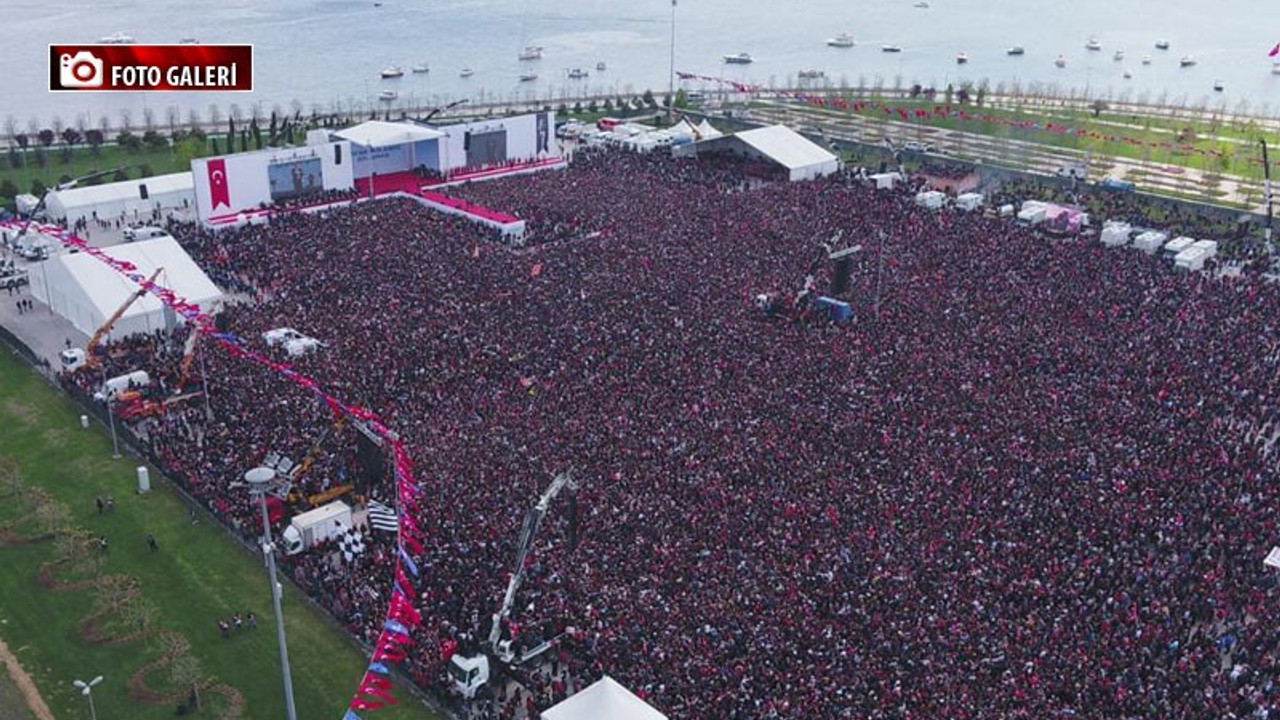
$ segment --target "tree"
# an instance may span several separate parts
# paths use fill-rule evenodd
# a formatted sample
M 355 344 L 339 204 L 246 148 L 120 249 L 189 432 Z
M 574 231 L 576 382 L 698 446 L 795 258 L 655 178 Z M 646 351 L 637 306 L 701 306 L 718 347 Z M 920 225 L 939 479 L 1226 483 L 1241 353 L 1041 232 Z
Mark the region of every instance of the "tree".
M 954 95 L 954 88 L 952 84 L 948 84 L 945 91 L 945 101 L 947 105 L 951 105 L 953 101 Z
M 227 151 L 230 155 L 236 152 L 235 147 L 236 133 L 234 116 L 228 118 L 227 145 Z M 236 110 L 236 106 L 232 106 L 234 113 Z
M 41 145 L 45 148 L 49 148 L 58 136 L 52 129 L 46 128 L 40 130 L 37 137 Z
M 144 129 L 149 130 L 153 128 L 155 124 L 155 113 L 153 108 L 149 107 L 144 107 L 143 116 Z
M 13 198 L 21 192 L 14 182 L 10 178 L 6 178 L 0 182 L 0 198 Z M 5 485 L 0 484 L 0 488 Z
M 649 107 L 656 107 L 656 102 L 653 94 L 651 90 L 646 89 L 642 95 L 642 99 L 645 105 Z
M 85 140 L 90 146 L 92 155 L 96 157 L 101 155 L 101 147 L 104 143 L 105 139 L 103 131 L 95 128 L 86 130 L 85 135 Z
M 150 150 L 159 150 L 167 147 L 167 140 L 158 132 L 154 129 L 149 129 L 144 132 L 141 140 L 143 145 Z
M 126 169 L 122 168 L 116 170 L 113 176 L 113 182 L 123 182 L 129 180 L 128 174 Z
M 119 112 L 121 120 L 121 130 L 126 131 L 131 130 L 132 111 L 128 108 L 122 108 Z
M 687 92 L 683 87 L 676 91 L 675 102 L 675 108 L 684 109 L 688 107 L 688 96 Z
M 116 139 L 116 144 L 129 153 L 138 153 L 142 148 L 142 140 L 137 136 L 127 130 L 120 132 Z
M 22 150 L 23 164 L 25 165 L 26 152 L 28 148 L 30 140 L 27 134 L 22 132 L 19 132 L 14 135 L 13 139 Z
M 179 167 L 189 167 L 192 160 L 203 156 L 207 146 L 206 140 L 196 137 L 194 133 L 189 133 L 185 138 L 174 144 L 174 155 Z
M 34 179 L 31 186 L 30 193 L 38 198 L 42 198 L 47 191 L 47 188 L 43 182 L 38 179 Z
M 201 689 L 208 686 L 209 681 L 197 658 L 188 652 L 173 656 L 169 664 L 170 679 L 173 684 L 179 687 L 190 687 L 196 708 L 201 707 L 200 693 Z
M 154 176 L 154 171 L 152 167 L 149 163 L 144 163 L 139 165 L 138 174 L 139 178 L 145 178 Z

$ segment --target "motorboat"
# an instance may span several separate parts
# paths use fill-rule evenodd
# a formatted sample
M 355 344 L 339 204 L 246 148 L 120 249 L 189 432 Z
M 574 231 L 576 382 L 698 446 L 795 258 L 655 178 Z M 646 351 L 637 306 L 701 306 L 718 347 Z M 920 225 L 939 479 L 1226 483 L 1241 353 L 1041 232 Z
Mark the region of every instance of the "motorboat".
M 956 59 L 957 64 L 964 64 L 969 61 L 969 57 L 967 53 L 963 51 L 957 54 Z
M 1181 67 L 1188 67 L 1196 65 L 1197 61 L 1193 57 L 1188 55 L 1181 58 L 1179 62 Z
M 1113 55 L 1113 61 L 1121 61 L 1125 58 L 1125 54 L 1123 49 L 1117 49 Z
M 465 67 L 460 71 L 459 76 L 462 78 L 468 78 L 474 75 L 474 70 L 469 67 Z
M 1272 73 L 1275 74 L 1280 75 L 1280 61 L 1276 61 L 1278 62 L 1273 62 L 1272 69 Z
M 380 74 L 383 79 L 400 78 L 406 73 L 400 66 L 390 66 L 382 70 Z
M 919 0 L 921 1 L 915 2 L 913 7 L 922 9 L 926 9 L 930 7 L 930 3 L 924 0 Z
M 396 100 L 398 97 L 398 92 L 391 90 L 385 90 L 380 92 L 378 97 L 380 101 L 389 102 Z
M 1147 55 L 1143 57 L 1142 62 L 1143 65 L 1150 65 L 1152 61 L 1151 55 Z
M 535 73 L 524 73 L 519 76 L 520 82 L 528 82 L 535 81 L 539 76 Z
M 848 48 L 855 46 L 855 40 L 852 34 L 845 32 L 827 40 L 826 43 L 829 47 Z
M 1021 56 L 1025 54 L 1025 49 L 1021 46 L 1014 46 L 1006 50 L 1006 54 L 1010 56 Z
M 806 69 L 798 72 L 798 77 L 802 79 L 819 79 L 825 77 L 825 71 L 818 69 Z
M 1213 85 L 1213 91 L 1220 92 L 1224 91 L 1224 85 L 1222 81 L 1215 81 Z
M 1123 73 L 1123 78 L 1126 79 L 1131 79 L 1132 77 L 1132 73 L 1130 70 L 1126 69 Z
M 749 64 L 755 61 L 754 59 L 749 53 L 743 52 L 735 55 L 727 55 L 723 56 L 723 62 L 730 64 Z
M 519 52 L 518 59 L 522 61 L 528 61 L 540 59 L 543 57 L 544 48 L 540 46 L 527 46 Z
M 597 72 L 602 72 L 606 70 L 608 65 L 603 61 L 599 61 L 596 65 Z
M 190 45 L 199 44 L 199 40 L 193 37 L 184 37 L 179 40 L 179 44 L 186 45 Z
M 1163 39 L 1158 39 L 1154 45 L 1156 49 L 1166 50 L 1170 49 L 1171 44 L 1169 40 Z
M 895 45 L 882 45 L 882 52 L 891 53 L 898 53 L 902 52 L 902 47 Z
M 136 42 L 135 38 L 122 32 L 116 32 L 98 39 L 99 44 L 133 44 Z
M 1085 43 L 1085 48 L 1092 51 L 1099 51 L 1102 49 L 1102 45 L 1097 38 L 1091 38 Z
M 423 63 L 415 65 L 411 68 L 412 73 L 417 74 L 424 74 L 429 73 L 429 67 L 427 63 Z
M 586 78 L 590 75 L 587 71 L 580 68 L 574 68 L 568 71 L 567 76 L 571 79 L 582 79 Z
M 1055 66 L 1059 68 L 1064 68 L 1066 65 L 1066 61 L 1064 57 L 1060 54 L 1054 62 Z

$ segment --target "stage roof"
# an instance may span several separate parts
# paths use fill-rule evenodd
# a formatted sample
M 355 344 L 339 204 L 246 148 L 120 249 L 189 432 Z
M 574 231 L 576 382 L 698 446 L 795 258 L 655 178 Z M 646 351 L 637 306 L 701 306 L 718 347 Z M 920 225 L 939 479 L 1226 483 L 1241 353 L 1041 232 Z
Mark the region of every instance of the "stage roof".
M 790 170 L 795 170 L 812 166 L 833 163 L 837 160 L 836 156 L 787 127 L 779 124 L 736 133 L 736 137 Z
M 434 129 L 410 123 L 390 122 L 371 120 L 352 127 L 337 131 L 333 135 L 363 147 L 374 148 L 388 147 L 444 137 L 444 133 Z
M 150 196 L 161 196 L 176 192 L 194 193 L 194 185 L 192 173 L 189 171 L 178 173 L 154 176 L 133 180 L 95 185 L 82 186 L 60 191 L 51 191 L 50 194 L 57 198 L 63 208 L 72 208 L 84 206 L 99 205 L 113 202 L 138 199 L 140 195 L 139 186 L 146 185 Z M 48 203 L 54 202 L 52 198 L 47 198 Z
M 668 720 L 665 716 L 607 675 L 600 680 L 562 702 L 545 711 L 541 715 L 542 720 Z

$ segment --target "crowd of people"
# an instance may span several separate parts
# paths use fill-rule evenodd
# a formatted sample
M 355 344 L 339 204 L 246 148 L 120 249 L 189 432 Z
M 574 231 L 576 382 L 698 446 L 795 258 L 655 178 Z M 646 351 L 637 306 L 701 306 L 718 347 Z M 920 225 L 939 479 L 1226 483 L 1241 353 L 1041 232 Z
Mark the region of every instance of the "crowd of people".
M 458 197 L 532 220 L 558 241 L 518 250 L 492 244 L 486 230 L 399 199 L 365 203 L 320 218 L 298 214 L 219 234 L 184 228 L 179 238 L 196 257 L 252 288 L 256 302 L 226 309 L 225 325 L 256 349 L 265 329 L 290 326 L 325 343 L 291 365 L 347 400 L 376 410 L 409 444 L 423 488 L 422 627 L 408 670 L 425 687 L 447 692 L 447 653 L 478 644 L 501 601 L 524 515 L 557 472 L 573 471 L 577 494 L 548 511 L 505 635 L 526 643 L 564 633 L 559 673 L 534 674 L 551 688 L 485 702 L 485 716 L 515 718 L 607 673 L 674 718 L 718 720 L 784 718 L 1265 718 L 1275 704 L 1280 594 L 1262 559 L 1279 533 L 1274 477 L 1280 292 L 1258 275 L 1177 274 L 1154 257 L 1077 240 L 1050 239 L 992 216 L 917 208 L 910 189 L 876 191 L 849 174 L 807 183 L 747 183 L 730 165 L 615 152 L 578 152 L 570 169 L 451 189 Z M 203 344 L 213 418 L 194 406 L 154 420 L 147 434 L 157 453 L 226 522 L 250 534 L 255 516 L 239 475 L 271 450 L 302 458 L 322 436 L 328 438 L 305 482 L 318 492 L 361 470 L 326 405 L 262 367 Z M 394 560 L 387 537 L 374 534 L 369 561 L 347 565 L 313 552 L 292 563 L 292 573 L 366 640 L 377 634 Z M 856 321 L 838 326 L 766 318 L 751 300 L 762 292 L 791 296 L 834 237 L 861 248 L 849 292 Z M 371 482 L 370 494 L 392 500 L 386 483 Z

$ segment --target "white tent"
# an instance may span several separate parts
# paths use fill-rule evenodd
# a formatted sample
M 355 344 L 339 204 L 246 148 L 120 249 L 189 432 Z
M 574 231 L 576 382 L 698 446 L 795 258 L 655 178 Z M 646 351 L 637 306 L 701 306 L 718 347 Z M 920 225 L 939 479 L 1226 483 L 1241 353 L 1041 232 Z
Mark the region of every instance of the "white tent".
M 113 220 L 124 216 L 125 221 L 149 220 L 151 212 L 158 207 L 162 210 L 194 206 L 195 199 L 194 184 L 191 171 L 137 179 L 49 192 L 46 196 L 46 214 L 67 227 L 82 218 L 93 219 L 95 212 L 98 219 Z
M 667 716 L 658 711 L 608 676 L 605 677 L 562 702 L 541 713 L 542 720 L 667 720 Z
M 54 312 L 68 319 L 78 329 L 91 337 L 140 286 L 102 262 L 84 253 L 64 253 L 44 260 L 39 271 L 30 273 L 31 290 L 34 296 L 49 303 Z M 178 296 L 207 308 L 223 294 L 172 237 L 164 237 L 108 248 L 105 252 L 114 257 L 135 264 L 138 273 L 148 278 L 158 269 L 163 268 L 155 283 L 173 290 Z M 184 322 L 182 318 L 168 310 L 158 299 L 148 294 L 135 301 L 113 327 L 108 337 L 120 338 L 130 334 L 150 332 Z
M 704 118 L 697 126 L 697 134 L 703 139 L 710 139 L 723 136 L 722 132 L 716 129 Z
M 334 136 L 361 146 L 373 149 L 407 144 L 444 137 L 445 133 L 431 128 L 406 122 L 390 122 L 371 120 L 352 127 L 336 131 Z
M 836 172 L 839 168 L 838 157 L 787 127 L 780 125 L 774 125 L 750 130 L 701 142 L 696 146 L 698 153 L 728 150 L 772 161 L 785 168 L 791 181 L 809 180 Z

